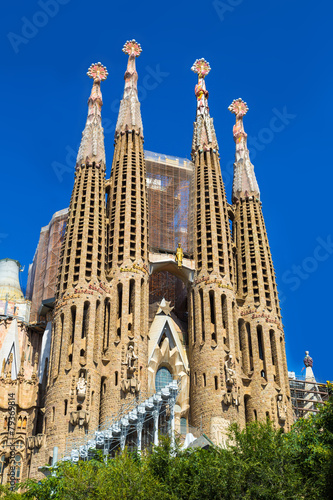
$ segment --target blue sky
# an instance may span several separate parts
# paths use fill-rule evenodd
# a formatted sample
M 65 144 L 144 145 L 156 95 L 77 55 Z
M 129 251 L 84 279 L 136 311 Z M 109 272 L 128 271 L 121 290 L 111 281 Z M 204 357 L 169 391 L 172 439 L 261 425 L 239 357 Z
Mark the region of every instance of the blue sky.
M 134 38 L 141 43 L 143 51 L 137 62 L 145 137 L 145 149 L 189 158 L 196 105 L 194 91 L 196 77 L 190 70 L 195 59 L 205 57 L 213 68 L 206 81 L 210 94 L 209 102 L 220 146 L 222 172 L 229 202 L 234 145 L 232 131 L 234 117 L 227 109 L 233 99 L 243 97 L 250 109 L 244 120 L 256 173 L 281 297 L 289 369 L 300 373 L 305 349 L 314 359 L 314 370 L 319 380 L 332 379 L 332 327 L 328 321 L 332 300 L 333 242 L 331 192 L 328 188 L 333 182 L 332 161 L 329 145 L 331 129 L 333 75 L 332 66 L 332 3 L 328 1 L 284 0 L 227 0 L 200 2 L 196 0 L 110 2 L 99 0 L 15 0 L 7 3 L 0 20 L 2 65 L 1 91 L 2 101 L 2 138 L 0 258 L 11 257 L 27 267 L 21 276 L 22 286 L 26 284 L 27 268 L 33 257 L 38 241 L 40 228 L 48 223 L 54 212 L 68 206 L 72 188 L 75 157 L 86 118 L 91 81 L 85 74 L 91 63 L 101 61 L 109 71 L 108 80 L 102 84 L 106 150 L 109 173 L 113 155 L 113 132 L 123 85 L 126 57 L 120 50 L 126 40 Z

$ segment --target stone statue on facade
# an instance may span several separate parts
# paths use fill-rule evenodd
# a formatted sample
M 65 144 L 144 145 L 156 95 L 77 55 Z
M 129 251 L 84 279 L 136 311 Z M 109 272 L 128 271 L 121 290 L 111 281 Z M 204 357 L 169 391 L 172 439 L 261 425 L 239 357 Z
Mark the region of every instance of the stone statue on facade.
M 83 375 L 81 375 L 77 383 L 77 396 L 80 398 L 84 398 L 86 394 L 86 389 L 87 383 Z
M 138 357 L 135 353 L 134 351 L 134 347 L 133 343 L 129 343 L 128 346 L 126 356 L 126 360 L 123 364 L 127 366 L 127 370 L 130 372 L 132 372 L 136 371 L 136 367 L 134 365 L 136 359 L 138 359 Z
M 225 362 L 225 366 L 226 384 L 229 386 L 234 386 L 236 383 L 236 378 L 235 363 L 233 359 L 232 355 L 229 354 L 227 359 Z
M 131 392 L 132 394 L 140 392 L 141 383 L 138 379 L 134 377 L 134 374 L 137 369 L 135 363 L 138 357 L 135 353 L 134 346 L 134 342 L 129 342 L 126 353 L 125 360 L 121 363 L 127 368 L 126 373 L 126 378 L 123 379 L 121 385 L 122 390 L 124 393 Z
M 283 395 L 281 394 L 280 393 L 277 397 L 277 409 L 279 421 L 280 420 L 284 422 L 286 420 L 287 416 L 287 407 L 283 399 Z

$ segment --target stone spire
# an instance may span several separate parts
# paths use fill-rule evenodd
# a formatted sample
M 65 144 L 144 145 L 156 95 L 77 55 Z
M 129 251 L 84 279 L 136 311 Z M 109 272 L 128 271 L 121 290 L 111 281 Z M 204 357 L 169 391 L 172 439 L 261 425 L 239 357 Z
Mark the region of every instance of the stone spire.
M 136 69 L 135 59 L 141 54 L 142 50 L 140 44 L 133 40 L 126 42 L 123 48 L 123 52 L 129 55 L 127 67 L 124 77 L 125 83 L 123 98 L 120 104 L 119 114 L 116 126 L 116 136 L 123 132 L 132 130 L 139 131 L 142 138 L 143 136 L 143 130 L 137 86 L 138 75 Z
M 254 171 L 254 167 L 249 158 L 249 151 L 247 147 L 247 135 L 244 130 L 243 119 L 248 110 L 247 104 L 240 97 L 232 102 L 228 109 L 234 114 L 236 115 L 236 123 L 233 128 L 233 134 L 236 145 L 236 150 L 234 168 L 234 177 L 232 195 L 233 202 L 245 196 L 254 196 L 259 199 L 260 193 Z
M 196 120 L 194 124 L 194 130 L 192 146 L 192 154 L 197 151 L 200 150 L 218 149 L 218 146 L 213 121 L 209 114 L 208 97 L 208 93 L 205 82 L 205 77 L 211 70 L 209 63 L 204 59 L 202 58 L 195 61 L 192 67 L 192 71 L 198 74 L 198 82 L 195 88 L 195 94 L 197 98 L 197 109 Z
M 88 115 L 85 128 L 83 132 L 80 146 L 77 158 L 77 166 L 88 161 L 92 162 L 94 161 L 98 163 L 103 162 L 105 165 L 104 131 L 101 122 L 101 110 L 103 103 L 100 85 L 102 80 L 106 80 L 108 73 L 105 67 L 99 62 L 91 65 L 87 73 L 88 76 L 94 80 L 92 90 L 88 102 Z

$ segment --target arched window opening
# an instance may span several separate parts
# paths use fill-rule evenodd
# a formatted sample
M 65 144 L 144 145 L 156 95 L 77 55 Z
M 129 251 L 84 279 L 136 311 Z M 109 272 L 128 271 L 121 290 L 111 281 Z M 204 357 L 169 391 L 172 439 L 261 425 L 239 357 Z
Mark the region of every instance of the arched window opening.
M 180 433 L 182 434 L 186 434 L 187 432 L 187 422 L 186 418 L 182 417 L 180 420 Z
M 17 422 L 17 429 L 21 429 L 22 427 L 22 418 L 23 417 L 19 416 Z
M 118 371 L 115 371 L 115 386 L 119 385 L 118 384 Z
M 24 417 L 22 423 L 22 429 L 25 430 L 27 426 L 27 417 Z
M 110 321 L 110 315 L 111 311 L 110 306 L 110 300 L 106 298 L 104 305 L 104 323 L 103 342 L 103 346 L 104 350 L 107 350 L 109 346 L 109 341 Z
M 193 339 L 193 343 L 197 342 L 196 341 L 196 315 L 195 304 L 195 300 L 194 291 L 192 290 L 191 296 L 192 302 L 191 306 L 192 305 L 191 309 L 192 309 L 193 327 L 193 333 L 192 331 Z
M 160 368 L 159 368 L 156 374 L 155 381 L 155 386 L 156 392 L 160 391 L 161 389 L 167 385 L 172 382 L 173 378 L 171 373 L 166 367 L 162 367 Z
M 20 479 L 21 475 L 22 462 L 22 458 L 18 453 L 15 457 L 15 478 L 17 483 Z
M 72 306 L 71 309 L 71 344 L 75 343 L 74 342 L 75 335 L 75 331 L 76 313 L 76 306 Z
M 253 370 L 253 356 L 252 347 L 251 330 L 250 325 L 247 321 L 246 326 L 247 333 L 248 339 L 248 343 L 250 362 L 250 370 Z
M 260 360 L 263 360 L 264 362 L 264 354 L 263 345 L 262 330 L 262 326 L 258 324 L 257 329 L 258 344 L 259 356 Z
M 67 413 L 68 405 L 68 400 L 65 400 L 64 403 L 64 414 L 66 417 Z
M 209 291 L 210 311 L 211 333 L 211 335 L 212 341 L 216 342 L 216 323 L 215 306 L 215 302 L 214 291 L 212 290 Z
M 55 420 L 55 407 L 52 407 L 52 422 L 56 421 Z
M 118 319 L 121 319 L 122 315 L 122 298 L 123 286 L 120 282 L 117 286 L 118 300 Z
M 215 390 L 218 390 L 218 377 L 216 376 L 214 376 L 214 380 Z
M 129 297 L 128 310 L 128 314 L 130 314 L 133 312 L 134 306 L 135 288 L 135 280 L 133 279 L 131 279 L 129 285 Z
M 206 375 L 207 374 L 203 373 L 203 387 L 206 387 Z
M 204 315 L 204 306 L 203 293 L 202 289 L 199 290 L 200 304 L 201 315 L 202 331 L 202 342 L 205 342 L 205 332 Z
M 85 302 L 84 305 L 82 321 L 82 326 L 81 337 L 82 339 L 86 338 L 88 329 L 88 324 L 89 306 L 89 302 Z

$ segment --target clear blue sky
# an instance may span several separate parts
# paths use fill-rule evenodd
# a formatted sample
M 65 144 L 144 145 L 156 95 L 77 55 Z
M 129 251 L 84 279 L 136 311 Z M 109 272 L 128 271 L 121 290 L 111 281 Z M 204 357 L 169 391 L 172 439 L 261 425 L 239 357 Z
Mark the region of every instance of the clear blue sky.
M 102 86 L 107 161 L 110 172 L 113 150 L 113 132 L 123 85 L 123 78 L 127 57 L 120 51 L 126 40 L 134 38 L 141 43 L 143 51 L 137 62 L 146 148 L 153 151 L 184 157 L 190 156 L 193 123 L 196 107 L 194 92 L 196 76 L 189 70 L 195 59 L 205 57 L 213 68 L 206 81 L 210 93 L 209 102 L 220 146 L 222 171 L 229 201 L 231 192 L 230 168 L 234 158 L 233 126 L 234 116 L 226 109 L 234 98 L 243 97 L 250 109 L 244 121 L 251 145 L 251 159 L 255 166 L 280 294 L 283 298 L 282 310 L 286 336 L 289 369 L 300 373 L 305 349 L 314 359 L 314 370 L 319 380 L 332 379 L 332 329 L 330 317 L 332 302 L 333 240 L 331 193 L 329 187 L 333 182 L 332 155 L 329 147 L 331 128 L 333 75 L 332 66 L 332 3 L 324 0 L 240 0 L 210 1 L 184 0 L 160 2 L 150 0 L 114 2 L 99 0 L 14 0 L 7 3 L 1 14 L 2 120 L 0 258 L 11 257 L 27 267 L 22 276 L 22 286 L 26 284 L 28 265 L 32 260 L 38 241 L 40 228 L 48 223 L 54 212 L 68 206 L 73 184 L 73 170 L 76 152 L 85 123 L 91 80 L 85 75 L 91 63 L 101 61 L 108 68 L 109 78 Z

